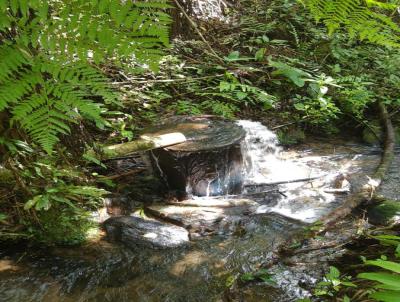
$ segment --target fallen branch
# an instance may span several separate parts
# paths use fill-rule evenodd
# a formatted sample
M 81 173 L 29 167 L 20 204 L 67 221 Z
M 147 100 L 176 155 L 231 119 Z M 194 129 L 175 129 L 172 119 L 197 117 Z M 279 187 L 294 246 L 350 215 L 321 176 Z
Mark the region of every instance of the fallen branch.
M 306 182 L 322 178 L 326 176 L 326 174 L 322 175 L 320 175 L 318 176 L 305 178 L 289 180 L 285 181 L 281 181 L 265 183 L 253 184 L 249 184 L 244 186 L 245 188 L 249 187 L 256 188 L 266 186 L 270 186 L 283 184 L 287 184 L 299 182 Z
M 133 78 L 125 81 L 120 81 L 112 82 L 111 84 L 115 85 L 128 84 L 137 84 L 158 83 L 166 83 L 183 82 L 185 83 L 192 82 L 220 77 L 224 77 L 226 75 L 222 74 L 218 74 L 216 75 L 199 77 L 187 78 L 167 79 L 156 79 L 142 80 L 138 80 Z
M 347 194 L 351 191 L 350 190 L 349 188 L 338 189 L 340 188 L 328 188 L 323 190 L 324 193 L 339 194 Z
M 264 191 L 251 193 L 242 194 L 245 196 L 249 196 L 264 195 L 270 193 L 275 193 L 284 194 L 284 192 L 283 192 L 278 189 L 275 189 L 271 190 Z
M 247 199 L 200 199 L 196 200 L 190 199 L 192 200 L 186 200 L 178 202 L 176 201 L 169 201 L 168 203 L 169 205 L 180 206 L 198 207 L 227 208 L 245 206 L 256 206 L 259 204 L 254 201 Z

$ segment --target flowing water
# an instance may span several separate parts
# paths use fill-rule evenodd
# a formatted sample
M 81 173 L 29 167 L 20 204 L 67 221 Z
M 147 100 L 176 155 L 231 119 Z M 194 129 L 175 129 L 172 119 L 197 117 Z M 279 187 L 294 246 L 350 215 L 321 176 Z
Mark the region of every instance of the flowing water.
M 281 150 L 275 135 L 260 123 L 247 121 L 238 121 L 247 133 L 242 147 L 245 163 L 245 179 L 246 191 L 258 204 L 255 210 L 237 220 L 233 232 L 222 232 L 193 241 L 189 246 L 182 248 L 159 250 L 144 248 L 129 249 L 124 246 L 102 240 L 82 247 L 75 248 L 31 249 L 27 247 L 19 248 L 0 248 L 0 302 L 36 301 L 54 302 L 63 301 L 120 301 L 292 301 L 308 293 L 302 284 L 315 282 L 315 271 L 304 272 L 299 275 L 286 267 L 279 265 L 272 269 L 276 284 L 255 283 L 250 287 L 244 286 L 236 298 L 229 296 L 230 281 L 244 273 L 253 271 L 272 256 L 272 251 L 289 236 L 338 206 L 345 199 L 345 194 L 332 194 L 330 190 L 338 187 L 356 190 L 373 171 L 379 162 L 379 148 L 338 141 L 313 141 L 291 150 Z M 319 177 L 312 181 L 283 183 L 290 180 Z M 266 183 L 276 183 L 262 186 L 255 186 Z

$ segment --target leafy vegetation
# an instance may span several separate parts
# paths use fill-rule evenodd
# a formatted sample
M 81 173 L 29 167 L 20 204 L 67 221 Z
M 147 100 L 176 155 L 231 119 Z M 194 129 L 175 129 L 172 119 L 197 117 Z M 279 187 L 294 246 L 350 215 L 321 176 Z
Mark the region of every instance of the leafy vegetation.
M 0 146 L 2 165 L 0 171 L 11 175 L 11 179 L 3 179 L 6 186 L 17 195 L 10 194 L 5 189 L 0 208 L 7 213 L 17 205 L 14 215 L 2 215 L 0 220 L 16 219 L 13 224 L 27 226 L 24 232 L 6 231 L 1 233 L 2 237 L 17 236 L 31 236 L 47 243 L 68 241 L 68 233 L 78 233 L 88 224 L 86 210 L 90 208 L 105 194 L 104 190 L 96 188 L 90 180 L 79 171 L 79 165 L 70 165 L 73 158 L 82 154 L 83 146 L 91 142 L 79 137 L 75 146 L 66 138 L 75 131 L 93 125 L 101 129 L 113 127 L 106 119 L 109 109 L 121 108 L 121 96 L 111 85 L 110 80 L 104 73 L 104 67 L 110 64 L 132 70 L 149 68 L 156 69 L 164 47 L 169 43 L 169 17 L 164 11 L 170 6 L 162 1 L 131 2 L 109 1 L 70 1 L 13 0 L 0 2 Z M 77 161 L 85 165 L 84 159 Z M 53 236 L 45 237 L 53 231 Z M 86 183 L 82 186 L 82 177 Z
M 163 1 L 65 1 L 1 1 L 0 10 L 0 153 L 0 179 L 1 187 L 0 221 L 2 237 L 18 235 L 39 238 L 53 213 L 74 221 L 74 217 L 87 217 L 85 213 L 100 203 L 110 184 L 93 174 L 88 165 L 102 164 L 95 156 L 82 158 L 86 147 L 96 148 L 96 141 L 120 142 L 134 139 L 141 127 L 159 121 L 160 117 L 178 114 L 214 114 L 229 118 L 246 117 L 261 120 L 278 127 L 281 140 L 289 144 L 304 140 L 306 134 L 312 132 L 330 134 L 349 129 L 357 133 L 366 128 L 370 128 L 375 117 L 374 104 L 379 101 L 386 103 L 394 115 L 400 108 L 400 76 L 397 17 L 392 15 L 396 2 L 358 1 L 292 1 L 286 0 L 240 1 L 235 9 L 227 10 L 227 22 L 196 21 L 201 29 L 208 28 L 207 40 L 214 52 L 210 52 L 204 41 L 174 39 L 171 49 L 164 49 L 169 43 L 170 5 Z M 315 24 L 316 19 L 322 21 L 326 26 Z

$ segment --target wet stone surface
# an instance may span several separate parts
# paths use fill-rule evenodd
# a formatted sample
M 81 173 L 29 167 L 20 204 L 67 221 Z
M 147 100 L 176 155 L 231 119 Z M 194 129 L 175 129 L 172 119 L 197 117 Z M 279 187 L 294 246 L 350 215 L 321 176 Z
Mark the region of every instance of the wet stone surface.
M 144 246 L 154 248 L 174 248 L 188 244 L 189 240 L 188 232 L 184 228 L 170 224 L 151 219 L 144 219 L 139 217 L 129 216 L 120 216 L 118 217 L 113 217 L 104 222 L 104 226 L 107 232 L 108 237 L 113 240 L 117 240 L 131 247 Z
M 235 232 L 237 228 L 246 217 L 246 216 L 255 211 L 256 207 L 240 206 L 223 208 L 213 207 L 200 207 L 165 205 L 155 205 L 147 208 L 147 210 L 151 215 L 178 225 L 180 225 L 189 230 L 193 238 L 197 237 L 197 235 L 217 234 L 227 234 Z

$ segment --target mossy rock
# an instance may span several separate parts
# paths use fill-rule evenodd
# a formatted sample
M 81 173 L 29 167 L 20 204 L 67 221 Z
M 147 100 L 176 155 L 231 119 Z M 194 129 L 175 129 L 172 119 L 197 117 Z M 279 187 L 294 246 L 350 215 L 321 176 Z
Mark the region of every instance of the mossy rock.
M 396 143 L 399 144 L 400 144 L 400 127 L 395 127 L 395 133 Z

